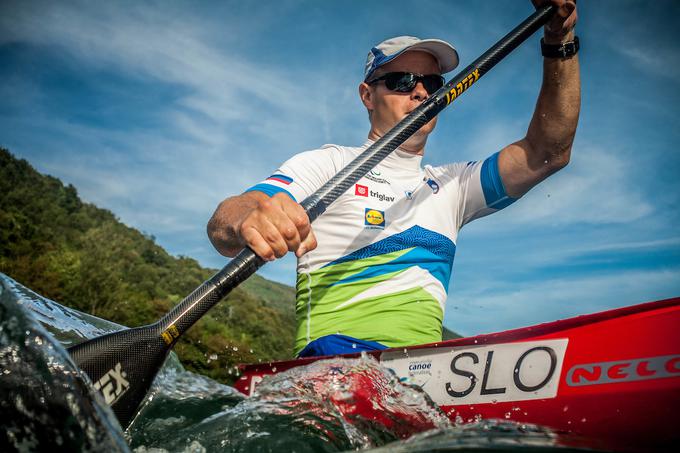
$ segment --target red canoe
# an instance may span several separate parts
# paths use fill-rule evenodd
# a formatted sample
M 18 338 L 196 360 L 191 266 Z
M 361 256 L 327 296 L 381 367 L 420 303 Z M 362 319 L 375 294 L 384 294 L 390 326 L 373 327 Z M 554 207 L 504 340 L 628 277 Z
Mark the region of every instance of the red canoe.
M 680 445 L 680 431 L 677 412 L 680 407 L 680 298 L 673 298 L 497 333 L 404 348 L 389 349 L 371 354 L 403 380 L 422 387 L 439 407 L 455 422 L 462 423 L 483 419 L 498 419 L 543 425 L 562 433 L 569 433 L 597 439 L 605 445 L 628 447 L 641 446 L 651 447 Z M 242 376 L 234 387 L 249 395 L 262 377 L 315 361 L 321 358 L 295 360 L 242 366 Z M 358 354 L 344 355 L 355 358 Z

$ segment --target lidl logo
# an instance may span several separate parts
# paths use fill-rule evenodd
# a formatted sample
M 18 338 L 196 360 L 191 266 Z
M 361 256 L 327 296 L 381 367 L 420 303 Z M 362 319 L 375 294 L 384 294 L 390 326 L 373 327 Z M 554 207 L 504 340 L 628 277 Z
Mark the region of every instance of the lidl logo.
M 355 186 L 355 195 L 366 197 L 368 197 L 368 187 L 363 185 L 357 184 Z
M 385 218 L 384 211 L 369 208 L 365 208 L 365 226 L 383 228 L 385 227 Z

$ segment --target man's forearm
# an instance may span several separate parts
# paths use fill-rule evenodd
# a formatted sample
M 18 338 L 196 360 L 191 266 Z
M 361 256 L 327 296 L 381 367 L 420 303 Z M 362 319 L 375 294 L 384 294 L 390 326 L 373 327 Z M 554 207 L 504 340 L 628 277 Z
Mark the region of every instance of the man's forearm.
M 532 154 L 529 158 L 539 165 L 547 165 L 556 170 L 562 167 L 568 163 L 578 121 L 580 106 L 580 83 L 578 54 L 568 58 L 544 58 L 543 69 L 543 81 L 535 111 L 528 130 L 526 139 L 530 145 Z M 572 30 L 562 41 L 566 42 L 573 39 L 574 33 Z M 548 44 L 552 43 L 547 39 Z

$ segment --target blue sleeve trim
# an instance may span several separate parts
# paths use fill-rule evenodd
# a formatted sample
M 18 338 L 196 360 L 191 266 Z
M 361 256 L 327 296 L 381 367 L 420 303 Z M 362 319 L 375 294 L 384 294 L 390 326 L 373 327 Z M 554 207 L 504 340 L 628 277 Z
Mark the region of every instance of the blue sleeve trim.
M 276 186 L 262 183 L 260 183 L 246 190 L 245 192 L 256 191 L 262 192 L 271 197 L 278 193 L 282 192 L 288 195 L 292 200 L 298 202 L 295 198 L 291 193 L 284 189 Z
M 485 160 L 482 165 L 480 178 L 485 200 L 488 208 L 500 210 L 512 204 L 517 199 L 507 196 L 498 168 L 498 159 L 500 152 L 498 152 Z

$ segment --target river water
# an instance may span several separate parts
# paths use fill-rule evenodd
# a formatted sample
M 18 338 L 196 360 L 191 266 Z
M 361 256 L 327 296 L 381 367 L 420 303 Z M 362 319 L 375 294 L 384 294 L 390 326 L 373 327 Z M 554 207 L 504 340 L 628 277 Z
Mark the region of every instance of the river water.
M 369 357 L 327 360 L 296 368 L 262 380 L 253 396 L 246 397 L 233 388 L 184 370 L 173 353 L 155 380 L 147 399 L 130 427 L 124 432 L 106 404 L 86 383 L 86 379 L 69 358 L 65 347 L 124 327 L 71 309 L 38 295 L 0 272 L 0 419 L 3 428 L 0 432 L 0 451 L 56 451 L 155 452 L 329 452 L 358 450 L 393 453 L 407 451 L 587 451 L 566 446 L 548 428 L 490 420 L 455 426 L 421 390 L 403 384 L 388 370 Z M 348 382 L 357 376 L 376 382 L 383 393 L 372 402 L 389 418 L 397 421 L 388 427 L 360 417 L 347 417 L 340 400 L 351 404 L 352 396 Z M 409 420 L 400 422 L 399 414 L 409 413 Z

